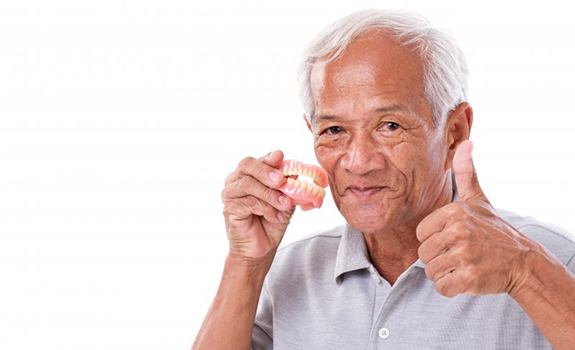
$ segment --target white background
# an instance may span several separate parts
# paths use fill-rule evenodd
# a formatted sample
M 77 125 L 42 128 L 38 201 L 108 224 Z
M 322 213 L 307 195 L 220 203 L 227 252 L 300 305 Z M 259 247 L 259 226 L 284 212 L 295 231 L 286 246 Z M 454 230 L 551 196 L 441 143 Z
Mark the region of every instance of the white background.
M 574 8 L 565 1 L 520 2 L 402 1 L 238 1 L 199 3 L 186 0 L 2 1 L 0 7 L 0 349 L 188 349 L 215 294 L 227 246 L 219 196 L 226 176 L 244 156 L 258 157 L 274 149 L 282 149 L 289 158 L 315 163 L 311 138 L 304 124 L 297 94 L 296 70 L 301 51 L 322 27 L 355 10 L 365 8 L 391 8 L 417 11 L 456 36 L 468 58 L 471 73 L 469 98 L 476 115 L 471 138 L 475 141 L 475 162 L 481 184 L 494 205 L 575 230 L 572 199 L 575 195 L 575 128 L 573 102 L 575 73 Z M 285 236 L 287 242 L 343 222 L 329 195 L 322 209 L 296 214 Z

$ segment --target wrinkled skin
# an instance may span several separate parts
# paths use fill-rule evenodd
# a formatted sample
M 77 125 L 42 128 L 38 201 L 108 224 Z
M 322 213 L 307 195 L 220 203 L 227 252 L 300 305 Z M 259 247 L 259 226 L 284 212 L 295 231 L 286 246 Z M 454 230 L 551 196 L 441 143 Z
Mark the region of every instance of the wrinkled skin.
M 308 125 L 313 134 L 316 157 L 323 168 L 328 172 L 331 191 L 336 205 L 348 222 L 364 234 L 371 259 L 381 275 L 391 283 L 424 252 L 424 262 L 429 262 L 428 275 L 437 282 L 443 277 L 438 289 L 442 294 L 452 296 L 460 292 L 471 291 L 476 294 L 508 291 L 523 274 L 520 267 L 528 241 L 517 239 L 521 235 L 496 216 L 485 196 L 473 202 L 460 201 L 452 204 L 451 166 L 455 153 L 469 136 L 472 120 L 472 110 L 468 103 L 463 102 L 451 111 L 445 128 L 436 127 L 430 106 L 424 95 L 423 68 L 420 59 L 410 48 L 400 46 L 382 30 L 372 30 L 362 34 L 352 42 L 344 53 L 333 62 L 320 62 L 312 69 L 311 80 L 315 112 Z M 446 252 L 443 245 L 436 243 L 432 248 L 429 240 L 419 252 L 420 240 L 426 240 L 445 227 L 453 231 L 463 227 L 475 235 L 445 234 L 439 239 L 457 248 L 437 262 L 431 260 Z M 479 251 L 484 254 L 482 260 L 472 255 Z M 481 278 L 481 285 L 466 286 Z M 458 156 L 471 162 L 471 154 Z M 495 272 L 497 262 L 506 267 Z M 456 271 L 464 276 L 450 279 Z M 467 177 L 455 178 L 461 181 L 468 181 Z M 478 250 L 472 244 L 480 244 L 482 249 Z M 500 249 L 502 241 L 507 249 Z M 469 169 L 469 164 L 461 164 Z
M 270 261 L 286 230 L 295 209 L 293 201 L 278 190 L 285 183 L 286 179 L 279 169 L 283 160 L 283 152 L 275 151 L 259 159 L 247 157 L 240 162 L 235 170 L 227 177 L 224 189 L 221 196 L 224 206 L 223 211 L 230 248 L 229 255 L 238 260 L 257 265 L 262 261 Z

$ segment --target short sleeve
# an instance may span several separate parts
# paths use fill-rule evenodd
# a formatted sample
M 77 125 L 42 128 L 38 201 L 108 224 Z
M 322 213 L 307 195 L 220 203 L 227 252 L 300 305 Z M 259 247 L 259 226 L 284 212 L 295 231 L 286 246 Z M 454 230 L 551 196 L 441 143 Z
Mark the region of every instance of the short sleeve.
M 273 306 L 271 298 L 266 287 L 266 283 L 264 283 L 260 297 L 252 333 L 252 350 L 269 350 L 273 349 Z

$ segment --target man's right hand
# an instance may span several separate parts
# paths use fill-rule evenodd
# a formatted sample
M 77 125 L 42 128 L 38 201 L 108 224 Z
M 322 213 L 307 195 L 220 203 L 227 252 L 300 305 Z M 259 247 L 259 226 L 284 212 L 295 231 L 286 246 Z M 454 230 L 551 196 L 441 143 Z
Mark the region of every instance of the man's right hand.
M 234 258 L 245 259 L 255 263 L 272 258 L 286 230 L 295 208 L 292 200 L 277 189 L 285 183 L 286 179 L 279 169 L 283 160 L 283 152 L 275 151 L 259 159 L 248 157 L 241 161 L 235 171 L 227 177 L 222 195 L 224 206 L 223 210 L 230 247 L 229 255 Z

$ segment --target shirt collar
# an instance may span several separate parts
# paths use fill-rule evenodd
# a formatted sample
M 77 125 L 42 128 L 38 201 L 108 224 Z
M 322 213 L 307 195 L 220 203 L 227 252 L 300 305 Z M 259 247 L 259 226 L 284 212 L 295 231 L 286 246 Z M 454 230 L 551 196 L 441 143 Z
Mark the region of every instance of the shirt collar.
M 363 234 L 348 224 L 347 224 L 339 244 L 336 260 L 334 277 L 337 281 L 342 274 L 352 271 L 369 268 L 372 265 L 369 259 L 364 239 Z
M 367 250 L 364 238 L 362 233 L 351 226 L 351 225 L 347 224 L 339 244 L 335 265 L 334 278 L 337 282 L 340 276 L 348 272 L 364 269 L 367 269 L 372 266 Z M 411 266 L 414 267 L 425 268 L 425 264 L 419 259 Z

